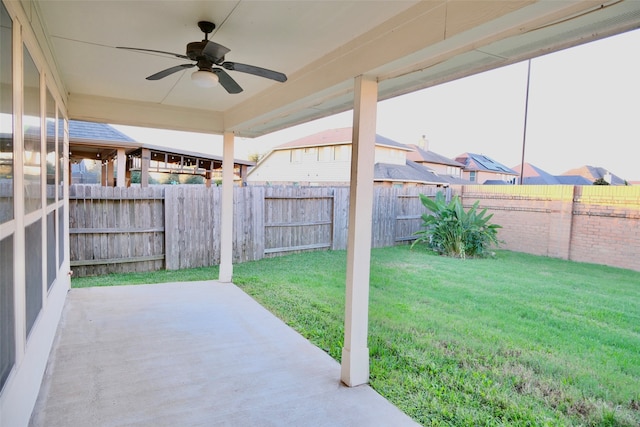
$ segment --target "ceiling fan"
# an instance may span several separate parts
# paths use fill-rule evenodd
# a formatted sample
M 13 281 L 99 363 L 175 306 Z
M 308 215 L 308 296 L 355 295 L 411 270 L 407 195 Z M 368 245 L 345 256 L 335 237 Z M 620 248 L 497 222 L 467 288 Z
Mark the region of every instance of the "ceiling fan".
M 211 87 L 219 83 L 230 94 L 240 93 L 244 89 L 224 70 L 236 71 L 250 74 L 284 83 L 287 79 L 285 74 L 275 71 L 255 66 L 225 60 L 225 55 L 231 50 L 226 47 L 212 41 L 208 40 L 208 36 L 215 28 L 215 24 L 207 21 L 199 21 L 198 26 L 205 34 L 205 40 L 188 43 L 186 47 L 186 55 L 156 50 L 128 47 L 117 47 L 122 49 L 171 55 L 181 59 L 195 61 L 195 63 L 176 65 L 146 77 L 147 80 L 158 80 L 180 71 L 198 66 L 198 70 L 192 74 L 192 81 L 202 87 Z

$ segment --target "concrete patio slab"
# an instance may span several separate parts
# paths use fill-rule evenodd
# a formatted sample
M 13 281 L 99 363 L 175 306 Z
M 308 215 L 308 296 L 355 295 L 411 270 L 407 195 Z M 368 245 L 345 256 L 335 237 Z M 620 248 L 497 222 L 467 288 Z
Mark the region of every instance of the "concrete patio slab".
M 417 424 L 368 386 L 349 388 L 339 383 L 340 367 L 338 363 L 278 319 L 234 285 L 210 281 L 100 288 L 73 289 L 69 292 L 38 399 L 31 418 L 30 426 L 331 426 L 413 426 Z

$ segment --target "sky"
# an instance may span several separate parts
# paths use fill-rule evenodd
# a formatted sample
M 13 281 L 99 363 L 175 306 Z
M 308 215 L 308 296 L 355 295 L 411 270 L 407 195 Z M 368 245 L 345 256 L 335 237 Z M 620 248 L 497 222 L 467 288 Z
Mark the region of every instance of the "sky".
M 453 158 L 464 152 L 484 154 L 509 167 L 521 164 L 523 144 L 525 140 L 525 161 L 555 175 L 586 165 L 603 167 L 622 178 L 631 181 L 640 181 L 640 53 L 640 29 L 630 32 L 533 59 L 531 65 L 526 137 L 524 130 L 527 80 L 527 62 L 522 62 L 387 100 L 378 103 L 377 120 L 377 133 L 400 143 L 415 144 L 424 134 L 432 151 Z M 235 157 L 245 158 L 252 153 L 265 153 L 275 146 L 324 130 L 352 126 L 352 112 L 349 111 L 256 138 L 236 138 Z M 222 154 L 222 137 L 207 135 L 120 126 L 114 126 L 131 137 L 145 143 L 170 146 L 179 138 L 182 148 L 187 140 L 193 144 L 187 149 L 217 154 Z

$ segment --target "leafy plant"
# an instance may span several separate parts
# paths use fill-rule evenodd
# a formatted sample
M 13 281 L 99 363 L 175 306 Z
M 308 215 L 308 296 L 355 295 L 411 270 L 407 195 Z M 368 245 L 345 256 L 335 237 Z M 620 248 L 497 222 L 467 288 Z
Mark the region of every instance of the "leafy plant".
M 497 237 L 498 230 L 502 226 L 489 223 L 494 214 L 487 215 L 487 209 L 478 212 L 479 201 L 475 203 L 466 213 L 459 197 L 455 195 L 449 203 L 442 192 L 438 192 L 433 200 L 420 193 L 420 199 L 422 203 L 429 212 L 422 215 L 424 229 L 413 233 L 419 237 L 413 242 L 412 247 L 419 243 L 424 243 L 437 252 L 444 255 L 463 258 L 470 257 L 482 257 L 488 255 L 488 249 L 492 244 L 497 246 L 500 242 Z

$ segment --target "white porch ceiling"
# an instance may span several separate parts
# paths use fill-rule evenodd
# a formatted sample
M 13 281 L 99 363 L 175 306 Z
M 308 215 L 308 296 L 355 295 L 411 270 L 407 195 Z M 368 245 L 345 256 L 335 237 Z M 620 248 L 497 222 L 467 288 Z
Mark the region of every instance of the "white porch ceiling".
M 485 1 L 442 0 L 426 1 L 122 1 L 67 1 L 45 0 L 31 2 L 24 0 L 23 6 L 33 21 L 41 21 L 44 31 L 40 42 L 55 60 L 59 78 L 66 90 L 69 115 L 74 119 L 214 133 L 233 130 L 237 135 L 253 137 L 352 108 L 353 78 L 364 73 L 379 79 L 380 99 L 384 99 L 539 55 L 640 27 L 640 1 L 561 1 L 557 0 Z M 193 68 L 156 81 L 146 81 L 145 77 L 161 70 L 187 61 L 161 55 L 120 50 L 117 45 L 184 53 L 186 43 L 204 38 L 196 22 L 208 19 L 217 25 L 210 39 L 231 49 L 226 59 L 281 71 L 290 78 L 284 84 L 237 72 L 229 72 L 244 89 L 241 94 L 230 95 L 221 86 L 204 90 L 193 85 L 189 78 Z

